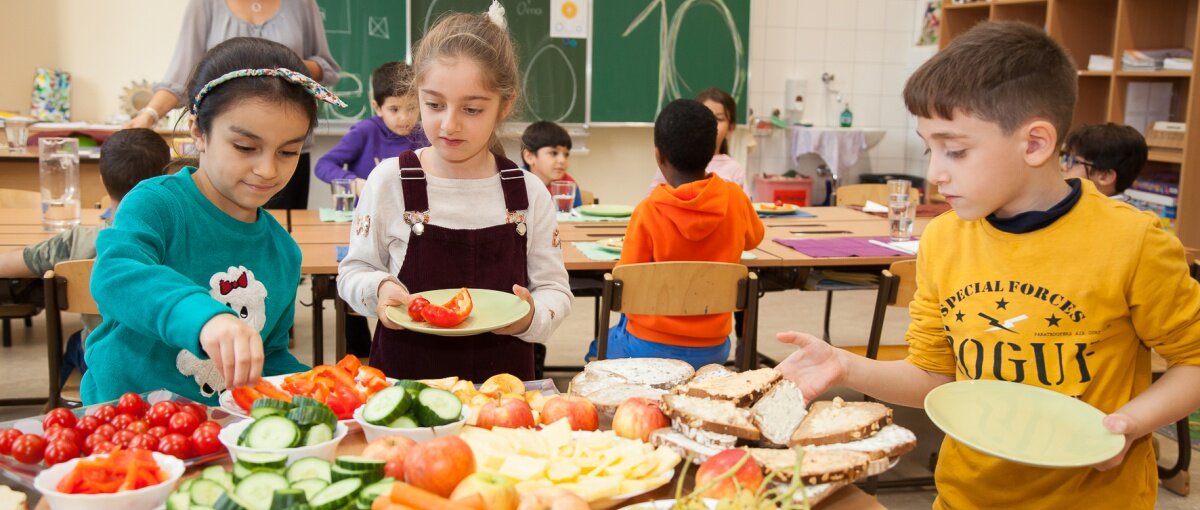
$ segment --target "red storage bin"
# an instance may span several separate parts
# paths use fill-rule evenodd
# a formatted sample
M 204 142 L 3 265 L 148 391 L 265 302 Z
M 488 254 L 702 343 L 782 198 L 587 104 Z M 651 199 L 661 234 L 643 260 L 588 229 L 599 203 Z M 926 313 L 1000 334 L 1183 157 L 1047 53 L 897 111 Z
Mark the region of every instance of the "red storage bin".
M 754 177 L 754 193 L 753 198 L 755 202 L 773 203 L 777 202 L 794 204 L 800 206 L 808 206 L 812 192 L 813 180 L 808 177 L 786 177 L 774 175 L 759 175 Z

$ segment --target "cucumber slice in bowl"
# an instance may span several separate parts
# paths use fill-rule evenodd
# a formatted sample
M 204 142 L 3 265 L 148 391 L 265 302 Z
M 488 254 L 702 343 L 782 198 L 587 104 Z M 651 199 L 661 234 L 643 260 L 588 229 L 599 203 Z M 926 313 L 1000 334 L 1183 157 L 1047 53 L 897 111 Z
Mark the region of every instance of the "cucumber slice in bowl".
M 338 423 L 332 428 L 322 423 L 305 430 L 283 417 L 270 416 L 261 420 L 236 422 L 224 427 L 218 436 L 219 441 L 227 448 L 234 461 L 239 461 L 243 455 L 250 454 L 250 462 L 268 462 L 275 459 L 254 456 L 254 454 L 273 454 L 285 456 L 285 467 L 307 457 L 314 457 L 332 461 L 336 455 L 338 444 L 349 434 L 346 424 Z M 248 430 L 244 444 L 238 444 L 237 439 L 243 430 Z M 305 438 L 312 438 L 314 442 L 306 443 Z M 239 463 L 250 468 L 245 461 Z M 274 431 L 276 427 L 287 430 Z M 293 446 L 290 441 L 299 441 Z M 265 426 L 267 430 L 259 430 Z
M 408 412 L 414 400 L 404 388 L 394 386 L 379 391 L 368 399 L 363 409 L 362 414 L 363 419 L 369 423 L 376 425 L 386 425 Z
M 462 402 L 457 396 L 448 391 L 435 388 L 425 388 L 420 391 L 416 400 L 414 415 L 417 421 L 421 426 L 432 427 L 448 424 L 462 419 Z

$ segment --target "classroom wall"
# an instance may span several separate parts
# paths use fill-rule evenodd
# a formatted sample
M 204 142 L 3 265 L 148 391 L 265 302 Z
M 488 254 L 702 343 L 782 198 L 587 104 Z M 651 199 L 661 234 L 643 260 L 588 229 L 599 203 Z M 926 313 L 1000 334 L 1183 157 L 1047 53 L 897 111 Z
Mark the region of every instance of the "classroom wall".
M 912 133 L 916 125 L 904 110 L 899 94 L 906 78 L 934 49 L 914 47 L 923 0 L 754 0 L 751 4 L 749 106 L 761 114 L 782 106 L 784 78 L 795 77 L 808 79 L 806 119 L 823 125 L 827 109 L 820 79 L 821 72 L 835 73 L 836 85 L 851 104 L 857 126 L 882 126 L 889 132 L 867 159 L 874 172 L 905 172 L 920 176 L 924 172 L 921 143 Z M 119 113 L 118 100 L 124 87 L 135 80 L 157 81 L 169 63 L 187 1 L 122 0 L 120 10 L 83 0 L 0 0 L 0 10 L 7 20 L 24 20 L 19 23 L 7 23 L 0 35 L 0 47 L 6 48 L 4 72 L 0 72 L 0 110 L 28 111 L 33 68 L 40 65 L 66 69 L 72 73 L 72 120 L 107 122 Z M 586 142 L 591 154 L 573 156 L 571 173 L 590 191 L 607 203 L 635 203 L 643 197 L 654 168 L 652 130 L 647 127 L 593 127 Z M 774 172 L 787 167 L 786 145 L 778 143 L 760 145 L 745 163 L 753 173 L 760 166 Z M 310 203 L 314 208 L 330 202 L 324 185 L 313 184 Z M 312 151 L 316 158 L 336 142 L 335 137 L 321 135 Z

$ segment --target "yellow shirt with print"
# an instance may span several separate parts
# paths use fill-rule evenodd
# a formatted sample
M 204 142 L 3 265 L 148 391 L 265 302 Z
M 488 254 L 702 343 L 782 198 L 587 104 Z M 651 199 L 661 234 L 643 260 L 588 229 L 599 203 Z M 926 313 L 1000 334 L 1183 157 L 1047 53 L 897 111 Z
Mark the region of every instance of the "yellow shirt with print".
M 1189 276 L 1180 240 L 1159 228 L 1154 217 L 1101 194 L 1085 179 L 1080 199 L 1068 213 L 1048 226 L 1030 233 L 1010 234 L 992 227 L 986 220 L 964 221 L 951 212 L 934 219 L 923 234 L 917 264 L 917 292 L 910 308 L 912 319 L 906 338 L 910 346 L 907 361 L 925 370 L 962 380 L 981 379 L 1012 381 L 1042 387 L 1083 400 L 1107 414 L 1115 411 L 1151 384 L 1150 347 L 1174 364 L 1200 365 L 1200 285 Z M 1148 437 L 1134 442 L 1121 466 L 1102 472 L 1091 468 L 1047 469 L 1017 464 L 975 451 L 947 436 L 942 445 L 935 476 L 939 495 L 935 509 L 1003 508 L 1153 508 L 1157 491 L 1156 463 Z

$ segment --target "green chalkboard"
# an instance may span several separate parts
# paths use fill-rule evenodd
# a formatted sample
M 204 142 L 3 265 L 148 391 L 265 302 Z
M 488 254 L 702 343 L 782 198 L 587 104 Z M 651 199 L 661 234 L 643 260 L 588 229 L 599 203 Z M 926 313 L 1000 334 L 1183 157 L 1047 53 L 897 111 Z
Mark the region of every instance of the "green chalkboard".
M 749 22 L 750 0 L 602 0 L 593 5 L 592 32 L 593 36 L 591 122 L 652 122 L 663 104 L 675 99 L 692 97 L 703 88 L 714 86 L 732 93 L 738 102 L 738 122 L 745 122 L 749 45 Z
M 344 109 L 325 104 L 321 108 L 321 119 L 326 120 L 339 120 L 352 121 L 372 117 L 370 105 L 370 77 L 373 70 L 385 62 L 405 60 L 407 48 L 406 34 L 408 26 L 405 1 L 392 0 L 316 0 L 324 20 L 325 31 L 332 55 L 342 68 L 341 79 L 333 89 L 349 106 Z
M 500 0 L 506 11 L 510 33 L 517 46 L 520 72 L 523 80 L 523 100 L 518 105 L 516 121 L 549 120 L 561 123 L 586 123 L 587 103 L 587 39 L 550 38 L 550 0 Z M 449 12 L 481 13 L 487 10 L 492 0 L 411 0 L 412 38 L 414 48 L 421 37 L 441 16 Z

